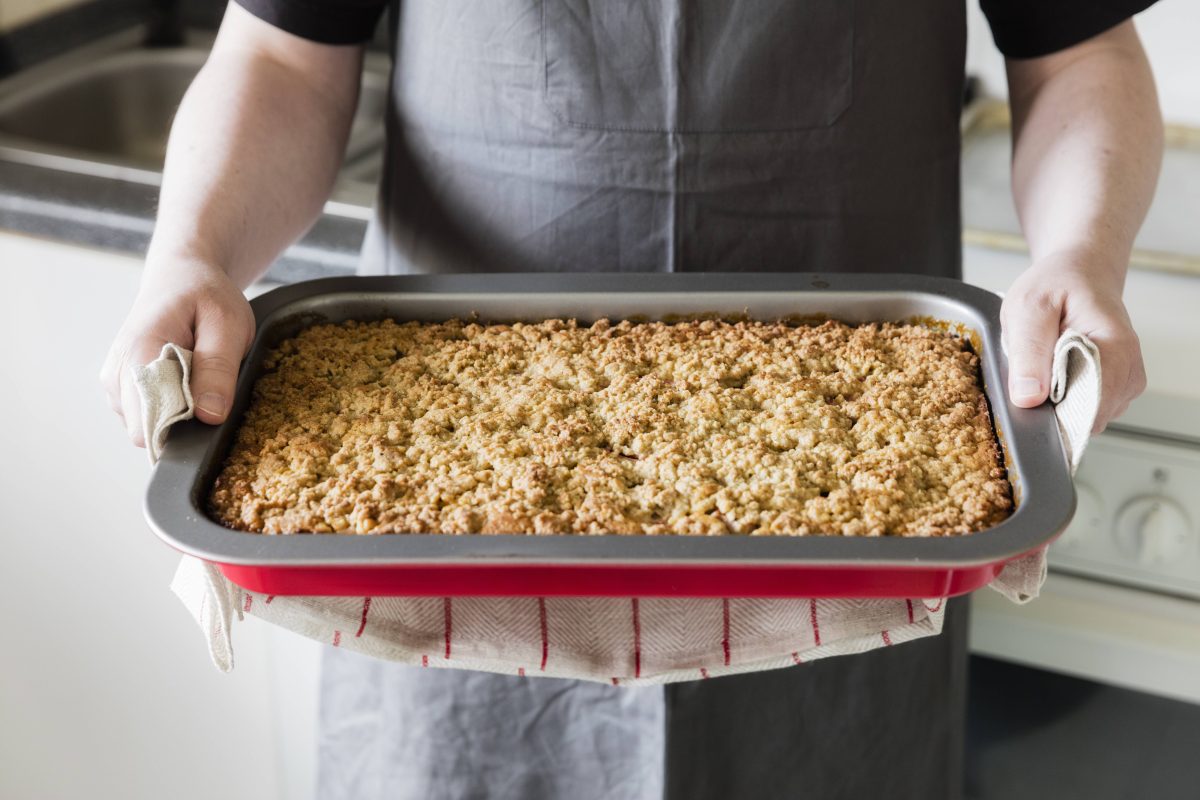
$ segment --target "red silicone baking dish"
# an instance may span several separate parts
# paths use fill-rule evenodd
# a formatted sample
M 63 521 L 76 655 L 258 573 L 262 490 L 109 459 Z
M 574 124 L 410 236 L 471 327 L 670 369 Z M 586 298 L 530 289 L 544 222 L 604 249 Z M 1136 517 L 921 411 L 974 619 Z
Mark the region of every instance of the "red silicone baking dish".
M 299 283 L 271 291 L 252 300 L 258 334 L 246 358 L 229 420 L 217 428 L 189 420 L 173 428 L 147 488 L 146 515 L 156 533 L 178 550 L 218 564 L 227 577 L 248 590 L 279 595 L 870 597 L 938 597 L 966 593 L 990 582 L 1005 563 L 1046 545 L 1068 525 L 1076 504 L 1073 486 L 1051 407 L 1020 409 L 1008 402 L 1005 390 L 1006 364 L 999 347 L 999 297 L 956 281 L 908 275 L 716 274 L 505 274 L 336 278 Z M 771 319 L 824 316 L 849 322 L 912 321 L 946 327 L 967 337 L 980 352 L 984 384 L 1016 499 L 1015 513 L 995 527 L 968 536 L 925 538 L 813 536 L 801 537 L 579 536 L 386 534 L 382 535 L 260 535 L 230 530 L 207 518 L 204 503 L 245 409 L 265 353 L 279 341 L 314 323 L 387 318 L 429 321 L 474 316 L 485 322 L 555 318 L 660 319 L 701 314 Z

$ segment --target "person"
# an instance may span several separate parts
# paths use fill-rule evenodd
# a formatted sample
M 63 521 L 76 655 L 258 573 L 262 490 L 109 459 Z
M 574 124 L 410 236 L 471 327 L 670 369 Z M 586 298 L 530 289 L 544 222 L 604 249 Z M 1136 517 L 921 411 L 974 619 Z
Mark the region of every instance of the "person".
M 963 0 L 921 0 L 915 3 L 769 0 L 603 3 L 580 0 L 409 0 L 390 4 L 393 67 L 380 198 L 361 258 L 364 273 L 504 271 L 904 271 L 958 277 L 961 260 L 958 181 L 965 28 Z M 478 798 L 953 797 L 959 792 L 965 656 L 965 606 L 951 602 L 944 635 L 863 655 L 764 673 L 641 689 L 406 667 L 330 651 L 323 674 L 320 792 L 323 798 Z M 152 360 L 166 341 L 195 350 L 192 390 L 202 422 L 222 422 L 255 324 L 242 292 L 318 215 L 335 179 L 356 103 L 362 56 L 386 0 L 241 0 L 228 8 L 209 59 L 187 93 L 172 128 L 158 216 L 139 292 L 102 371 L 103 386 L 135 445 L 143 443 L 130 366 Z M 1002 317 L 1014 403 L 1029 407 L 1046 401 L 1053 343 L 1067 325 L 1095 339 L 1103 361 L 1103 395 L 1096 430 L 1118 415 L 1146 385 L 1138 341 L 1121 299 L 1128 258 L 1157 181 L 1163 135 L 1152 76 L 1130 16 L 1150 1 L 982 0 L 995 40 L 1005 55 L 1014 126 L 1013 187 L 1032 261 L 1004 299 Z

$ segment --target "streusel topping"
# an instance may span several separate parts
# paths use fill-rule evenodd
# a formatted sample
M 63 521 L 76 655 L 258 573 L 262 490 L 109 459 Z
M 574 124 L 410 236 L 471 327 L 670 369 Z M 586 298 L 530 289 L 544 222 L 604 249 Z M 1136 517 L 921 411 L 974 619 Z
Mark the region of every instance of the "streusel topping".
M 978 358 L 959 337 L 914 325 L 696 321 L 674 323 L 550 320 L 534 324 L 488 325 L 456 320 L 438 324 L 387 321 L 317 325 L 280 344 L 269 356 L 230 455 L 210 494 L 210 512 L 227 527 L 261 533 L 443 533 L 934 536 L 971 533 L 994 525 L 1010 513 L 1013 499 L 980 383 Z

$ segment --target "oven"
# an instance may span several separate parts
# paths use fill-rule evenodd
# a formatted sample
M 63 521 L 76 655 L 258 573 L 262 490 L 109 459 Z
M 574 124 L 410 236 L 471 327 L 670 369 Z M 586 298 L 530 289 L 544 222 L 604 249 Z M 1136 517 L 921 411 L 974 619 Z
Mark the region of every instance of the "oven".
M 1138 243 L 1127 284 L 1126 302 L 1141 339 L 1149 380 L 1148 391 L 1089 445 L 1076 477 L 1078 508 L 1070 527 L 1050 548 L 1050 574 L 1040 598 L 1020 607 L 985 589 L 972 597 L 970 697 L 966 771 L 968 800 L 1200 798 L 1200 351 L 1200 226 L 1196 226 L 1195 186 L 1200 185 L 1200 138 L 1195 131 L 1171 129 L 1160 189 Z M 1028 262 L 1008 190 L 1009 137 L 1004 106 L 984 103 L 966 118 L 963 162 L 964 278 L 1001 294 Z

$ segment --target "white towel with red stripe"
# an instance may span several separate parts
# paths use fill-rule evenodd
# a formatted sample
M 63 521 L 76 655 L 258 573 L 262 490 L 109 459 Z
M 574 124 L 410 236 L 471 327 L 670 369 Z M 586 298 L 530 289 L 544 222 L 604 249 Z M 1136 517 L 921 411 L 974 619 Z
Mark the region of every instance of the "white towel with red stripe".
M 272 596 L 245 591 L 228 581 L 214 565 L 184 556 L 171 587 L 204 631 L 213 663 L 224 672 L 233 668 L 232 623 L 247 613 L 311 638 L 380 658 L 426 667 L 445 667 L 521 675 L 584 679 L 622 685 L 651 685 L 784 667 L 831 656 L 859 653 L 941 633 L 944 612 L 942 599 L 540 598 L 336 597 Z M 1078 465 L 1091 431 L 1100 397 L 1099 351 L 1087 337 L 1069 329 L 1059 340 L 1055 352 L 1051 393 L 1072 470 Z M 172 423 L 192 416 L 192 400 L 187 390 L 191 353 L 169 344 L 155 362 L 135 370 L 150 458 L 155 461 Z M 991 586 L 1018 603 L 1035 598 L 1047 572 L 1044 550 L 1009 564 Z

